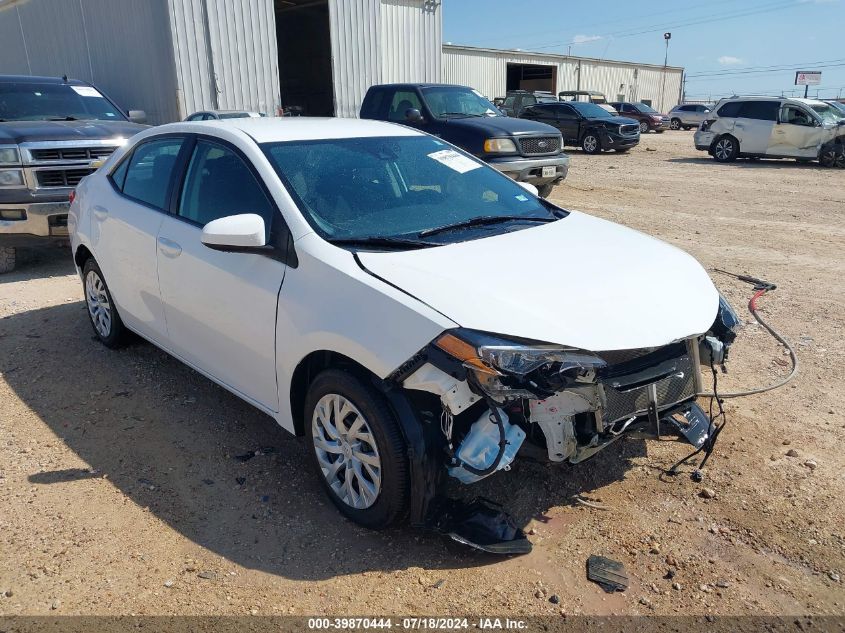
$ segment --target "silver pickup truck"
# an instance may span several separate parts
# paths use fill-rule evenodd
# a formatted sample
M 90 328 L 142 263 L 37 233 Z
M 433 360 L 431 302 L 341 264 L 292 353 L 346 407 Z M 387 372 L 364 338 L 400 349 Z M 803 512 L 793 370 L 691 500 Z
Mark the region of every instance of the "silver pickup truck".
M 17 249 L 68 240 L 67 217 L 70 193 L 82 178 L 93 172 L 101 162 L 129 138 L 146 127 L 140 124 L 146 117 L 142 111 L 124 112 L 96 88 L 82 81 L 63 78 L 0 75 L 0 274 L 14 270 Z

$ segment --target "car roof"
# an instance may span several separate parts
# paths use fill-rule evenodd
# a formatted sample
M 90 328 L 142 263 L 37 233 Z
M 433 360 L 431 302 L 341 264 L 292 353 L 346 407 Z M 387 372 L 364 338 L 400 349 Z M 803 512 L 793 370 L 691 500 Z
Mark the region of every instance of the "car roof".
M 172 123 L 155 128 L 157 132 L 200 132 L 205 131 L 212 134 L 218 130 L 237 129 L 251 137 L 257 143 L 279 142 L 305 140 L 324 140 L 346 138 L 415 136 L 425 136 L 422 132 L 397 124 L 373 120 L 344 118 L 280 117 L 264 117 L 260 118 L 241 118 L 207 121 Z
M 87 83 L 80 80 L 70 78 L 66 79 L 62 77 L 37 76 L 21 75 L 0 75 L 0 83 L 21 83 L 44 84 L 88 85 Z
M 412 82 L 408 83 L 403 83 L 381 84 L 374 85 L 369 89 L 396 88 L 419 88 L 442 87 L 457 87 L 471 89 L 467 86 L 459 84 L 437 83 L 415 83 Z

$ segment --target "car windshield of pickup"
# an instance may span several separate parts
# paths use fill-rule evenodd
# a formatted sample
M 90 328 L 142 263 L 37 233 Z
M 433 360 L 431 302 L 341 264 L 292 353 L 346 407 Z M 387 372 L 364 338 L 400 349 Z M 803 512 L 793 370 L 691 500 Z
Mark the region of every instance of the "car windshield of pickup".
M 264 143 L 262 147 L 304 216 L 318 234 L 336 244 L 387 249 L 402 249 L 432 246 L 526 228 L 563 217 L 566 212 L 530 194 L 514 181 L 438 139 L 427 136 L 401 136 Z
M 422 88 L 422 93 L 426 104 L 434 117 L 439 118 L 450 118 L 496 116 L 501 116 L 500 111 L 487 99 L 475 91 L 464 87 L 456 86 L 434 86 Z
M 97 120 L 126 121 L 125 116 L 107 99 L 93 87 L 84 85 L 20 82 L 0 82 L 0 121 L 85 120 Z
M 633 105 L 640 113 L 649 114 L 659 114 L 655 109 L 644 103 L 640 102 Z

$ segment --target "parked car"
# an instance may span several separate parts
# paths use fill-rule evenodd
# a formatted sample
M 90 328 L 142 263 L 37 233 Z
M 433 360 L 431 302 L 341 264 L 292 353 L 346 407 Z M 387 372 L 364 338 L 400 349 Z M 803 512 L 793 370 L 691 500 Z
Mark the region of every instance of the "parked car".
M 640 142 L 639 124 L 637 120 L 611 115 L 597 104 L 573 101 L 565 102 L 537 104 L 522 111 L 521 117 L 552 125 L 560 130 L 564 140 L 564 145 L 580 146 L 585 153 L 590 154 L 599 153 L 604 150 L 615 150 L 623 154 Z
M 508 92 L 504 101 L 500 108 L 506 115 L 516 117 L 527 107 L 540 103 L 558 102 L 558 99 L 551 93 L 547 92 L 518 90 Z
M 659 113 L 650 106 L 641 102 L 611 102 L 610 105 L 622 116 L 638 120 L 640 127 L 640 132 L 644 134 L 650 131 L 661 133 L 670 128 L 670 120 L 667 115 Z
M 670 129 L 677 130 L 681 129 L 688 130 L 694 127 L 698 127 L 703 121 L 707 119 L 712 108 L 702 104 L 678 104 L 668 114 L 670 121 Z
M 94 334 L 106 347 L 117 347 L 131 330 L 274 418 L 286 431 L 305 436 L 316 474 L 339 511 L 361 525 L 376 529 L 402 521 L 435 527 L 489 551 L 524 551 L 531 546 L 513 525 L 478 542 L 487 520 L 464 532 L 443 487 L 448 476 L 468 485 L 510 465 L 523 442 L 531 443 L 553 463 L 582 462 L 631 431 L 684 414 L 688 420 L 677 428 L 708 430 L 707 415 L 693 402 L 702 385 L 698 357 L 722 361 L 736 318 L 698 261 L 675 247 L 597 217 L 556 207 L 457 147 L 406 126 L 366 120 L 306 119 L 248 119 L 166 125 L 140 133 L 79 185 L 71 207 L 72 249 Z M 560 274 L 561 257 L 579 264 L 578 274 Z
M 587 91 L 576 90 L 572 91 L 562 91 L 557 94 L 560 101 L 571 101 L 591 103 L 595 104 L 614 116 L 620 113 L 608 103 L 606 97 L 603 93 L 596 91 Z
M 81 179 L 95 170 L 98 164 L 129 138 L 146 127 L 136 123 L 145 121 L 144 111 L 124 111 L 93 85 L 78 80 L 65 78 L 0 75 L 0 274 L 15 268 L 17 248 L 66 243 L 68 239 L 67 218 L 70 192 Z
M 741 157 L 754 158 L 794 158 L 800 161 L 818 160 L 825 166 L 845 167 L 845 122 L 834 107 L 824 102 L 810 99 L 773 97 L 732 97 L 719 102 L 710 118 L 703 123 L 695 134 L 695 149 L 708 152 L 718 162 L 729 162 Z
M 230 110 L 207 110 L 196 112 L 186 117 L 185 121 L 194 121 L 217 120 L 236 118 L 251 118 L 266 117 L 265 113 L 252 111 Z
M 561 135 L 557 129 L 541 123 L 504 116 L 495 106 L 478 92 L 468 87 L 442 84 L 392 84 L 371 87 L 366 94 L 360 112 L 360 118 L 397 122 L 439 137 L 460 147 L 516 180 L 530 183 L 537 187 L 542 197 L 547 197 L 555 184 L 563 181 L 568 172 L 570 159 L 563 151 Z

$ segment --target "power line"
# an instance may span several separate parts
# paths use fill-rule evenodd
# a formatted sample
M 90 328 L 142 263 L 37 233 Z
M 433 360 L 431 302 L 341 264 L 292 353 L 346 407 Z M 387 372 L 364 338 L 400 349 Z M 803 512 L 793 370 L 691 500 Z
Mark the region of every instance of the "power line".
M 704 71 L 688 73 L 687 77 L 700 77 L 715 76 L 731 74 L 745 74 L 755 72 L 760 72 L 798 69 L 814 67 L 821 64 L 828 64 L 841 62 L 845 62 L 845 57 L 840 59 L 813 61 L 815 62 L 807 62 L 761 66 L 751 66 L 738 69 L 727 69 Z
M 687 82 L 698 82 L 710 80 L 723 80 L 740 75 L 763 74 L 772 74 L 785 72 L 799 71 L 806 68 L 803 66 L 798 66 L 794 67 L 788 67 L 772 70 L 749 71 L 742 73 L 729 73 L 700 76 L 696 76 L 688 75 Z M 814 65 L 813 70 L 819 69 L 843 67 L 845 63 L 837 63 L 839 64 Z

